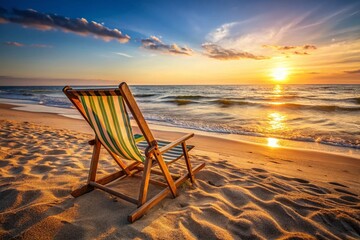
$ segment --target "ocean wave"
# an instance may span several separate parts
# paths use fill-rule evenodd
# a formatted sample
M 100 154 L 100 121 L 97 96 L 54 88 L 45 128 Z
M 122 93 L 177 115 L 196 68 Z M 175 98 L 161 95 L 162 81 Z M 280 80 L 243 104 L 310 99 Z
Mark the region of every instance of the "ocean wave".
M 304 96 L 300 97 L 300 99 L 313 100 L 315 100 L 327 102 L 347 102 L 351 103 L 360 104 L 360 97 L 348 98 L 332 98 L 320 97 L 312 95 L 313 96 Z
M 357 97 L 353 98 L 348 98 L 345 100 L 358 104 L 360 104 L 360 97 Z
M 360 107 L 345 106 L 329 105 L 310 105 L 294 103 L 282 103 L 278 104 L 270 104 L 272 108 L 273 107 L 274 107 L 286 109 L 305 110 L 325 111 L 325 112 L 344 111 L 360 111 Z
M 177 96 L 166 96 L 161 98 L 164 99 L 170 99 L 181 100 L 185 99 L 190 100 L 197 100 L 209 98 L 211 97 L 199 95 L 179 95 Z
M 228 107 L 236 105 L 260 105 L 254 102 L 244 101 L 231 99 L 227 99 L 223 98 L 224 99 L 218 99 L 211 102 L 220 105 L 220 107 Z
M 356 111 L 360 111 L 360 107 L 352 106 L 325 105 L 314 105 L 288 102 L 282 103 L 283 102 L 263 101 L 259 102 L 239 100 L 230 98 L 222 98 L 205 102 L 194 101 L 190 99 L 183 98 L 174 99 L 165 101 L 165 102 L 180 105 L 196 104 L 200 103 L 215 104 L 223 108 L 233 107 L 238 106 L 249 106 L 263 108 L 276 108 L 286 110 L 286 109 L 293 110 L 309 110 L 326 112 L 343 111 L 353 112 Z
M 294 99 L 301 98 L 301 96 L 295 95 L 280 95 L 278 96 L 273 96 L 272 99 Z
M 134 97 L 143 98 L 153 97 L 157 95 L 155 94 L 134 94 Z
M 242 101 L 230 99 L 218 99 L 210 102 L 213 103 L 217 104 L 221 107 L 244 106 L 251 106 L 265 108 L 276 108 L 296 110 L 309 110 L 329 112 L 340 111 L 347 111 L 351 112 L 356 111 L 360 111 L 360 107 L 349 106 L 327 105 L 312 105 L 296 103 L 289 103 L 267 102 L 262 102 Z
M 174 99 L 176 100 L 172 100 L 164 101 L 168 103 L 173 103 L 178 105 L 178 106 L 191 104 L 198 103 L 195 101 L 193 101 L 185 99 Z

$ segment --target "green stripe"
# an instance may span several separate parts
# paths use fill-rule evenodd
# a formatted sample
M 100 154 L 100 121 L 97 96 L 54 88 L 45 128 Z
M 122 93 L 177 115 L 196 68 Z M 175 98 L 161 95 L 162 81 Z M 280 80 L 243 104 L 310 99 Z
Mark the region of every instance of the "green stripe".
M 142 155 L 140 153 L 135 143 L 135 140 L 133 135 L 131 126 L 127 112 L 124 104 L 123 101 L 122 97 L 119 97 L 118 100 L 119 104 L 121 108 L 121 114 L 122 114 L 125 125 L 125 126 L 129 126 L 124 129 L 126 129 L 127 137 L 128 138 L 132 148 L 137 155 L 140 159 L 142 161 L 144 161 L 144 159 Z
M 118 145 L 115 139 L 115 137 L 116 135 L 112 132 L 107 114 L 107 113 L 105 109 L 104 103 L 101 96 L 98 96 L 96 97 L 99 104 L 102 115 L 102 120 L 103 118 L 106 128 L 106 132 L 109 137 L 111 142 L 112 142 L 116 149 L 118 154 L 121 153 L 122 156 L 126 158 L 128 158 L 129 154 L 128 156 L 125 156 L 121 150 L 121 149 Z
M 92 107 L 91 109 L 92 111 L 90 112 L 88 107 L 84 96 L 80 96 L 81 99 L 80 99 L 87 115 L 89 122 L 92 128 L 94 129 L 95 133 L 99 132 L 99 129 L 97 132 L 98 127 L 97 129 L 97 122 L 94 123 L 91 118 L 92 115 L 96 120 L 97 116 L 94 113 L 94 111 Z M 111 148 L 110 145 L 109 148 Z
M 84 108 L 86 114 L 89 122 L 92 128 L 94 129 L 93 123 L 92 122 L 90 118 L 89 111 L 85 102 L 84 97 L 85 96 L 80 96 L 80 99 Z
M 92 109 L 93 114 L 98 131 L 100 134 L 104 142 L 112 152 L 117 152 L 109 143 L 106 138 L 102 128 L 101 123 L 97 115 L 98 115 L 98 112 L 92 97 L 89 97 L 90 105 L 90 106 Z
M 126 139 L 123 137 L 120 126 L 120 122 L 118 121 L 120 116 L 117 116 L 116 114 L 115 107 L 113 101 L 113 97 L 108 96 L 107 98 L 109 103 L 110 113 L 107 114 L 111 114 L 113 119 L 113 123 L 114 123 L 117 136 L 122 148 L 127 154 L 131 159 L 138 159 L 132 155 L 131 151 L 129 151 L 129 150 L 126 143 Z M 126 129 L 126 126 L 125 127 Z

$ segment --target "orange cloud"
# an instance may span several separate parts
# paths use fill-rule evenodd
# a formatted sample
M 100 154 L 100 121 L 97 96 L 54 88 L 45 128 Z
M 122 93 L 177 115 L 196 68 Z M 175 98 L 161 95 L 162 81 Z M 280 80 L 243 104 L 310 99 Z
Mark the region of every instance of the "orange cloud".
M 284 45 L 286 46 L 278 45 L 265 45 L 261 46 L 264 48 L 268 48 L 273 49 L 279 51 L 284 51 L 281 53 L 286 54 L 287 54 L 291 53 L 297 55 L 309 55 L 308 51 L 311 50 L 315 50 L 318 48 L 314 45 L 306 44 L 307 45 L 300 46 L 296 46 Z
M 191 55 L 193 54 L 193 50 L 192 49 L 185 46 L 183 47 L 181 47 L 176 44 L 164 44 L 158 37 L 154 36 L 150 36 L 149 38 L 143 39 L 141 40 L 142 46 L 143 48 L 152 50 L 159 51 L 163 53 L 170 54 L 174 54 Z
M 252 54 L 252 53 L 240 51 L 233 49 L 226 49 L 221 47 L 221 46 L 211 43 L 205 43 L 201 45 L 204 50 L 204 54 L 209 57 L 212 58 L 222 60 L 229 60 L 248 59 L 252 59 L 259 60 L 268 59 L 268 57 L 256 55 Z

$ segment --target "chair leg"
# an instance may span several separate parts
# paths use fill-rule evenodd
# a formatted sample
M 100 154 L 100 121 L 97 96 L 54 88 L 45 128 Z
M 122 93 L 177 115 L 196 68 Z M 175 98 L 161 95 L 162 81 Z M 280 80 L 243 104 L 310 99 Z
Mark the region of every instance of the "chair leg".
M 161 170 L 163 173 L 166 181 L 169 187 L 173 197 L 175 198 L 177 195 L 177 189 L 175 185 L 174 181 L 172 178 L 167 166 L 166 165 L 161 154 L 160 153 L 158 148 L 155 149 L 155 154 L 154 154 L 157 161 Z
M 186 164 L 190 179 L 191 183 L 194 184 L 195 184 L 195 179 L 192 169 L 189 155 L 187 149 L 185 141 L 184 143 L 183 141 L 182 146 L 183 151 Z
M 146 201 L 149 184 L 150 177 L 152 164 L 152 159 L 150 158 L 146 158 L 145 163 L 142 180 L 141 182 L 140 193 L 139 192 L 138 206 L 139 206 L 143 205 Z
M 170 191 L 170 188 L 166 188 L 163 190 L 155 196 L 150 199 L 131 213 L 128 217 L 128 222 L 132 223 L 141 217 L 150 209 L 166 197 Z M 189 175 L 185 175 L 177 179 L 174 184 L 177 188 L 179 186 L 183 183 L 189 178 Z M 205 163 L 203 163 L 191 170 L 195 174 L 201 170 L 205 165 Z
M 88 179 L 88 183 L 91 181 L 95 181 L 96 177 L 96 174 L 99 158 L 101 146 L 101 144 L 97 137 L 96 136 L 94 146 L 92 158 L 91 160 L 89 174 Z

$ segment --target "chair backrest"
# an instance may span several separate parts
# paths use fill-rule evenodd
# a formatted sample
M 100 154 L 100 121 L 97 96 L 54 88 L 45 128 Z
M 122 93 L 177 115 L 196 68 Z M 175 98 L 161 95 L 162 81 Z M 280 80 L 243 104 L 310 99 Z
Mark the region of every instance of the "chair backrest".
M 129 116 L 126 109 L 125 104 L 126 103 L 149 145 L 156 143 L 137 105 L 135 100 L 126 83 L 121 83 L 118 88 L 112 89 L 73 89 L 69 87 L 65 87 L 63 90 L 64 92 L 83 116 L 93 129 L 97 137 L 105 148 L 121 157 L 129 160 L 144 161 L 144 157 L 140 152 L 136 145 L 130 122 Z

